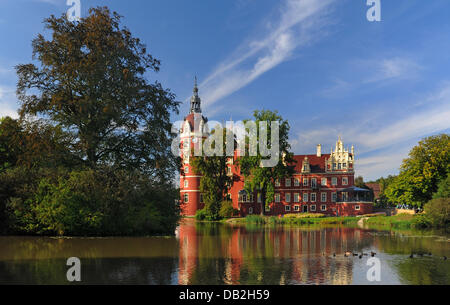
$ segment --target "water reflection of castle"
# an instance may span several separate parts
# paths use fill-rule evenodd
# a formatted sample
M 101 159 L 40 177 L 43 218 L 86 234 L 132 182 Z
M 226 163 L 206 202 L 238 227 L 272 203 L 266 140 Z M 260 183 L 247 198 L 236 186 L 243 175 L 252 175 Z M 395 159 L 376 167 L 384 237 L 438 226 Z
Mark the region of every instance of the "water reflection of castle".
M 358 229 L 346 228 L 334 228 L 318 230 L 307 230 L 298 228 L 272 229 L 251 231 L 251 229 L 243 226 L 236 227 L 220 226 L 211 227 L 203 224 L 191 223 L 180 225 L 179 236 L 180 246 L 178 284 L 198 284 L 208 278 L 215 278 L 216 283 L 229 284 L 351 284 L 353 280 L 353 258 L 344 258 L 343 253 L 350 249 L 362 249 L 370 244 L 372 238 Z M 201 230 L 215 230 L 213 234 L 202 234 Z M 332 257 L 335 252 L 337 257 Z

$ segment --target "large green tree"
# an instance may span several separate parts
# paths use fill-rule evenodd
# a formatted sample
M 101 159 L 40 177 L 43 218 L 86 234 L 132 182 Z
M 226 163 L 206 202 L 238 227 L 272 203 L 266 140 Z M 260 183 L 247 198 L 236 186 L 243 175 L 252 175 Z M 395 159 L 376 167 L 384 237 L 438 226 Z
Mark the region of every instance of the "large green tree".
M 399 174 L 388 186 L 385 193 L 390 202 L 397 204 L 406 204 L 414 206 L 421 207 L 432 198 L 433 194 L 438 190 L 438 186 L 441 181 L 446 179 L 450 170 L 450 135 L 446 134 L 431 136 L 426 138 L 418 143 L 409 153 L 409 157 L 404 160 Z
M 193 156 L 192 165 L 196 171 L 202 175 L 200 179 L 200 191 L 202 192 L 205 205 L 205 209 L 207 214 L 212 220 L 216 220 L 220 218 L 221 203 L 225 201 L 228 191 L 233 186 L 233 176 L 228 173 L 228 168 L 232 166 L 229 161 L 234 158 L 225 154 L 223 149 L 219 149 L 223 152 L 217 155 L 209 156 Z M 227 132 L 229 133 L 233 131 L 229 131 L 218 127 L 211 131 L 212 138 L 217 132 L 216 140 L 212 141 L 211 145 L 211 149 L 215 149 L 217 144 L 220 148 L 225 148 L 227 144 Z M 222 144 L 216 143 L 216 141 L 222 141 Z M 234 134 L 230 138 L 234 139 Z M 232 147 L 235 147 L 234 142 Z M 206 142 L 204 139 L 203 144 Z
M 280 116 L 277 111 L 263 110 L 256 110 L 254 113 L 254 120 L 259 131 L 260 129 L 260 124 L 264 122 L 267 123 L 267 137 L 265 137 L 267 140 L 266 146 L 270 151 L 271 145 L 271 122 L 278 122 L 279 126 L 279 159 L 275 166 L 269 167 L 262 166 L 262 160 L 268 159 L 261 154 L 260 148 L 254 157 L 247 153 L 243 156 L 239 158 L 240 171 L 244 175 L 245 183 L 245 188 L 248 193 L 258 192 L 261 197 L 261 206 L 260 213 L 262 216 L 265 212 L 265 207 L 274 200 L 274 184 L 277 179 L 289 177 L 294 173 L 293 158 L 293 154 L 289 151 L 291 147 L 288 141 L 288 136 L 290 128 L 289 123 Z M 247 139 L 245 143 L 246 145 L 246 152 L 250 150 L 251 140 Z M 258 143 L 263 140 L 262 134 L 258 131 L 257 138 Z
M 160 62 L 147 52 L 147 48 L 139 39 L 134 37 L 127 28 L 120 25 L 121 17 L 116 13 L 111 13 L 106 7 L 90 9 L 89 15 L 78 22 L 69 22 L 65 16 L 59 18 L 52 16 L 44 20 L 45 27 L 50 31 L 49 35 L 39 34 L 33 41 L 33 58 L 39 63 L 35 64 L 21 64 L 16 67 L 18 78 L 17 94 L 21 103 L 20 114 L 22 118 L 32 115 L 39 115 L 74 135 L 73 152 L 81 158 L 88 167 L 107 165 L 127 169 L 136 169 L 149 175 L 160 181 L 167 181 L 178 166 L 176 158 L 172 156 L 170 149 L 172 139 L 170 119 L 171 112 L 177 112 L 179 104 L 172 93 L 157 82 L 149 83 L 146 78 L 146 72 L 159 70 Z

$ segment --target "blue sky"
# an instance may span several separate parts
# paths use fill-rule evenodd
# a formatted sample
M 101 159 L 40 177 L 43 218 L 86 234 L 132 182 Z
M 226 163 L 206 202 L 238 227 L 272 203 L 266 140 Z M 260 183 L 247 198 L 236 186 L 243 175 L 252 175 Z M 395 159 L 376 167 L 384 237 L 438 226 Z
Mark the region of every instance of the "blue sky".
M 368 7 L 365 0 L 235 0 L 151 0 L 81 0 L 83 17 L 89 7 L 106 5 L 124 16 L 123 24 L 146 43 L 151 54 L 162 61 L 161 72 L 148 75 L 172 90 L 183 103 L 180 116 L 174 116 L 173 121 L 180 119 L 188 110 L 188 100 L 191 95 L 194 75 L 198 76 L 204 114 L 210 119 L 219 121 L 231 119 L 235 121 L 248 118 L 255 109 L 277 110 L 291 125 L 290 139 L 294 153 L 314 153 L 316 144 L 322 143 L 323 151 L 328 152 L 340 134 L 346 146 L 355 145 L 357 175 L 363 175 L 366 180 L 397 173 L 402 160 L 419 140 L 426 136 L 450 131 L 450 4 L 447 0 L 381 0 L 381 22 L 370 22 L 365 18 Z M 67 10 L 66 0 L 0 0 L 0 116 L 7 115 L 16 116 L 17 105 L 14 90 L 17 81 L 13 67 L 17 64 L 31 62 L 31 40 L 43 30 L 42 19 L 52 14 L 59 15 Z

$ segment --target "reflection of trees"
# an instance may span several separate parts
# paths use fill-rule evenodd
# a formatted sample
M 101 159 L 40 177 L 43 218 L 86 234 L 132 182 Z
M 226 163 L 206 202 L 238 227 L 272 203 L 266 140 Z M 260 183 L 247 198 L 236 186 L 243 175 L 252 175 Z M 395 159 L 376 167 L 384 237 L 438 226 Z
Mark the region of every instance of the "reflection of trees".
M 82 284 L 103 284 L 107 283 L 116 284 L 169 284 L 173 282 L 177 265 L 178 249 L 178 241 L 173 237 L 167 238 L 161 237 L 139 238 L 78 238 L 64 239 L 20 237 L 0 237 L 0 283 L 49 284 L 67 284 L 66 273 L 69 267 L 65 265 L 68 258 L 73 256 L 81 258 L 82 270 Z
M 82 260 L 81 278 L 82 280 L 81 284 L 166 284 L 172 284 L 176 268 L 176 260 L 173 258 L 154 258 L 150 259 L 136 258 L 105 258 L 101 259 L 86 259 Z M 17 284 L 69 284 L 66 278 L 66 273 L 68 269 L 65 258 L 45 260 L 13 261 L 0 262 L 0 283 Z
M 448 243 L 446 240 L 442 241 L 438 241 L 435 232 L 405 231 L 401 233 L 396 232 L 374 233 L 377 237 L 375 243 L 379 249 L 388 254 L 406 255 L 398 260 L 394 260 L 391 267 L 397 270 L 397 272 L 402 281 L 414 285 L 439 284 L 446 284 L 450 283 L 450 264 L 443 260 L 443 256 L 448 254 Z M 411 253 L 418 254 L 424 254 L 422 257 L 417 255 L 412 259 L 408 258 Z M 431 252 L 432 256 L 427 255 Z
M 405 259 L 393 264 L 393 267 L 397 269 L 399 275 L 403 282 L 413 285 L 429 285 L 431 284 L 436 285 L 443 284 L 448 285 L 450 282 L 450 264 L 441 258 L 437 258 L 425 257 L 426 258 Z

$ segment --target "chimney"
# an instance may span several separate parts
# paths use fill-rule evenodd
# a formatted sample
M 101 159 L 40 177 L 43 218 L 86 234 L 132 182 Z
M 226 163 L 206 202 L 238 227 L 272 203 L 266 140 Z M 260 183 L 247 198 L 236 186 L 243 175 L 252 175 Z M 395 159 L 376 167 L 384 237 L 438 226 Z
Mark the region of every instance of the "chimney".
M 318 144 L 317 147 L 317 157 L 321 157 L 321 144 Z

